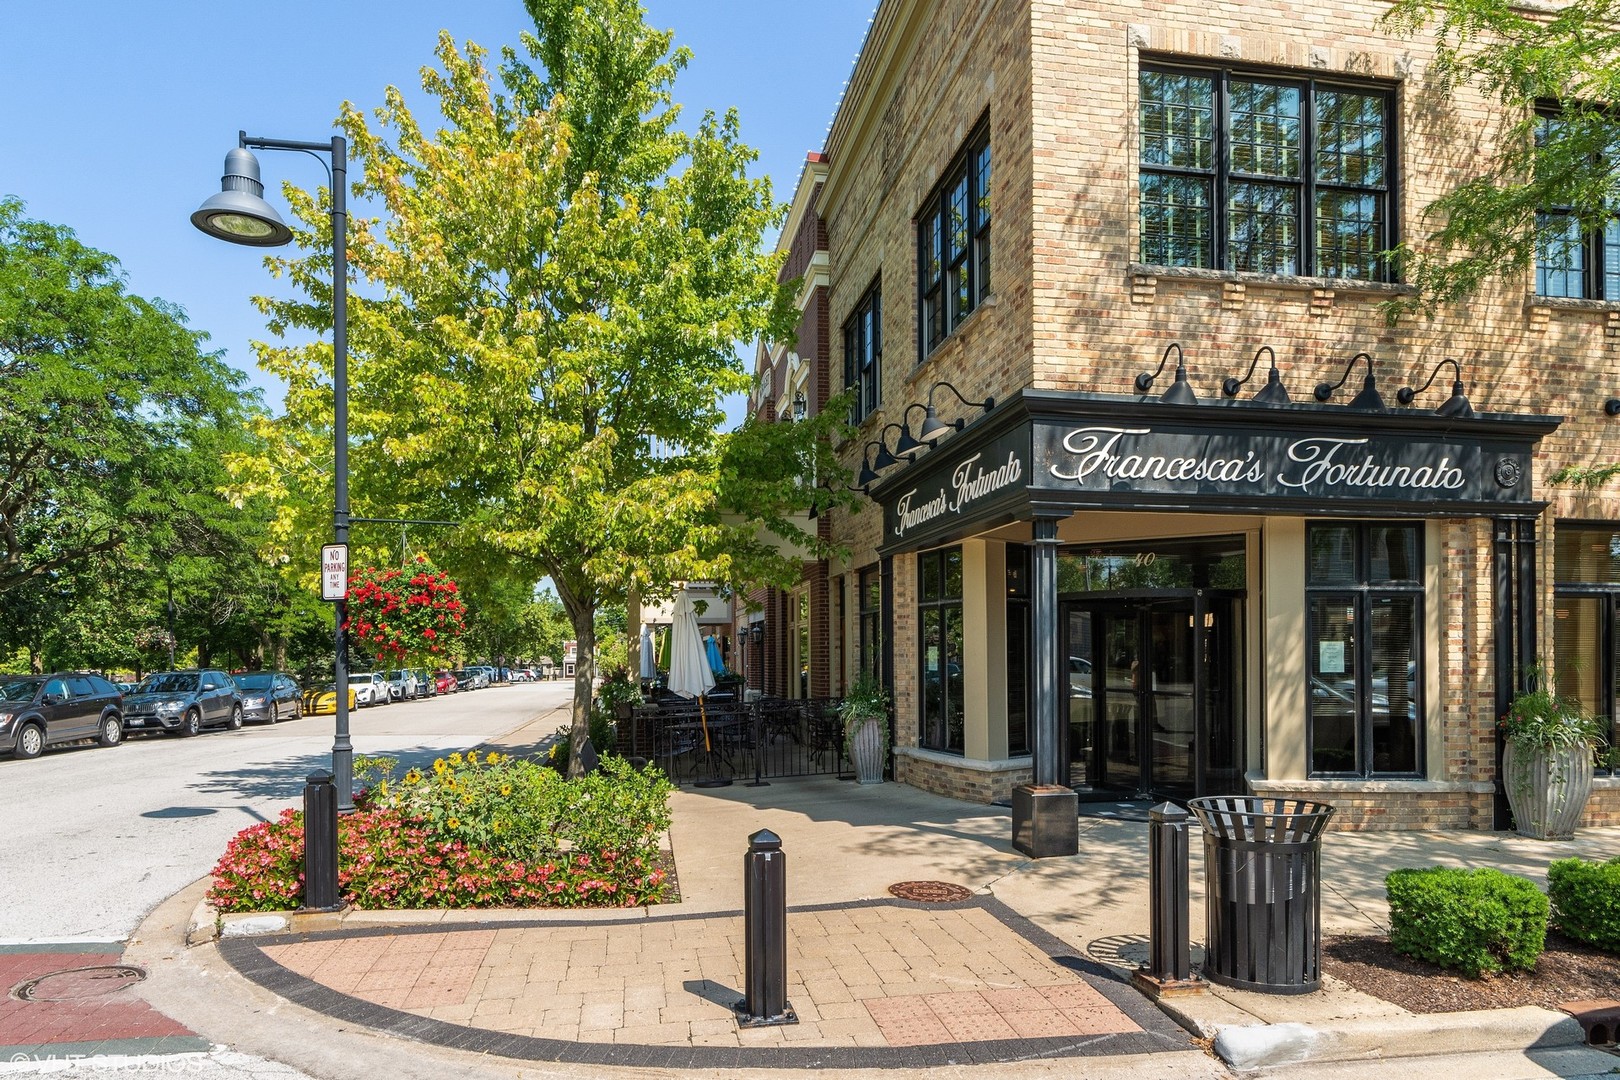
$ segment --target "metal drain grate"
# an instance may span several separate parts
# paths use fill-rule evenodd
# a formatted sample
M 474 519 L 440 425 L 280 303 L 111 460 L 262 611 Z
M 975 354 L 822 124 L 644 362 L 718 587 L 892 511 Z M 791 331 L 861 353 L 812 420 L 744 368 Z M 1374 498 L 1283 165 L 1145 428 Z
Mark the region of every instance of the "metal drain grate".
M 925 903 L 954 903 L 969 900 L 972 896 L 972 891 L 961 885 L 940 881 L 905 881 L 890 885 L 887 891 L 894 896 L 909 901 Z
M 36 1002 L 66 1002 L 88 1000 L 108 996 L 144 980 L 147 974 L 143 968 L 127 965 L 103 965 L 57 971 L 21 983 L 13 988 L 12 996 L 20 1000 Z

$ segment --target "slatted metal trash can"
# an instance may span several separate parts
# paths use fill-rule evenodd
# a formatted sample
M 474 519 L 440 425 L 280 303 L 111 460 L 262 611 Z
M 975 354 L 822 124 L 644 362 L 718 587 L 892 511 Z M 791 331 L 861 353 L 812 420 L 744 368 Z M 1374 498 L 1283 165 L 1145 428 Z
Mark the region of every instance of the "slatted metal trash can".
M 1188 806 L 1203 827 L 1206 877 L 1206 952 L 1203 974 L 1209 980 L 1224 985 L 1274 994 L 1301 994 L 1320 987 L 1321 952 L 1319 870 L 1320 838 L 1335 808 L 1313 801 L 1248 797 L 1210 797 L 1190 800 Z

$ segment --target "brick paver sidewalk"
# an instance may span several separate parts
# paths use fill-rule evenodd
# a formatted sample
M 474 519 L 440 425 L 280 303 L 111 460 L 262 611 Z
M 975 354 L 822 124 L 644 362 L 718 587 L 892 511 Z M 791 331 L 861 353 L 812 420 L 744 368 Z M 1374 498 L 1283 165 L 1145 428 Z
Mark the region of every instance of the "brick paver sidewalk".
M 239 969 L 278 992 L 329 1011 L 337 996 L 352 1003 L 345 1016 L 449 1045 L 530 1058 L 705 1065 L 902 1064 L 1187 1049 L 1187 1037 L 1131 990 L 1088 967 L 1058 942 L 988 897 L 942 906 L 883 900 L 800 909 L 789 912 L 788 996 L 799 1024 L 740 1029 L 731 1008 L 740 997 L 745 963 L 741 914 L 611 915 L 599 920 L 480 924 L 472 914 L 458 924 L 342 930 L 221 942 L 226 955 Z

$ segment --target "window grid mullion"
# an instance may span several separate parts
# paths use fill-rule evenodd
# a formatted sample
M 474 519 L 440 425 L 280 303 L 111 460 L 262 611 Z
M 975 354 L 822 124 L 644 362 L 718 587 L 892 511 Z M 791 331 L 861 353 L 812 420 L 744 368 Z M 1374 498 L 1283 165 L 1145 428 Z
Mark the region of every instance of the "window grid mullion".
M 1231 170 L 1229 129 L 1231 120 L 1230 115 L 1229 72 L 1223 69 L 1218 72 L 1216 80 L 1216 117 L 1214 126 L 1211 162 L 1214 172 L 1211 214 L 1213 262 L 1218 269 L 1229 270 L 1227 235 L 1228 231 L 1227 208 L 1228 177 Z
M 1316 255 L 1316 182 L 1318 146 L 1315 127 L 1316 109 L 1316 82 L 1307 78 L 1302 84 L 1301 123 L 1301 196 L 1296 216 L 1298 243 L 1298 265 L 1302 274 L 1316 276 L 1320 270 Z

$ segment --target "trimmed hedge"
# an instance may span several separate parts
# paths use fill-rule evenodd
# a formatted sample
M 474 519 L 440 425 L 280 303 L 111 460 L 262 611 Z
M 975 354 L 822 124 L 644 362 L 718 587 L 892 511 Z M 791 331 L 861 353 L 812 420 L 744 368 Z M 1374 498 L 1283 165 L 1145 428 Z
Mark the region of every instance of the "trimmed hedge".
M 1468 870 L 1437 868 L 1396 870 L 1385 879 L 1391 918 L 1390 943 L 1397 951 L 1449 968 L 1459 969 L 1470 977 L 1513 969 L 1531 970 L 1544 948 L 1550 902 L 1530 879 L 1487 868 Z
M 1608 951 L 1620 951 L 1620 856 L 1605 862 L 1591 862 L 1578 858 L 1553 861 L 1548 868 L 1549 891 L 1554 923 L 1564 935 Z

